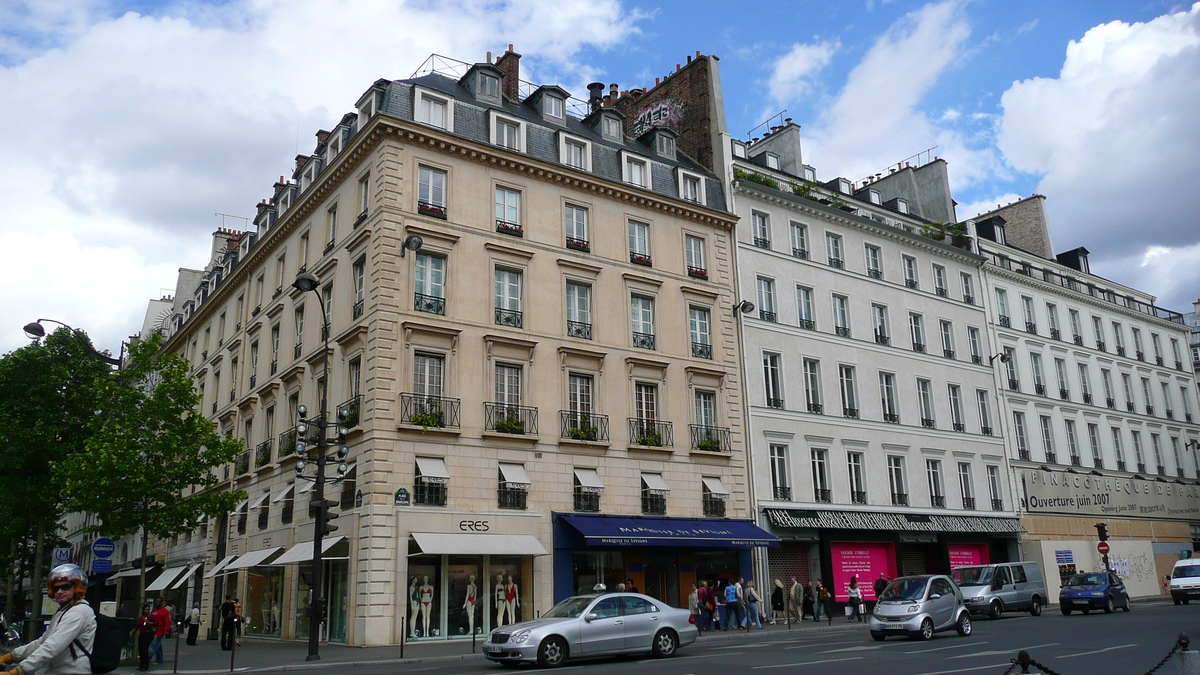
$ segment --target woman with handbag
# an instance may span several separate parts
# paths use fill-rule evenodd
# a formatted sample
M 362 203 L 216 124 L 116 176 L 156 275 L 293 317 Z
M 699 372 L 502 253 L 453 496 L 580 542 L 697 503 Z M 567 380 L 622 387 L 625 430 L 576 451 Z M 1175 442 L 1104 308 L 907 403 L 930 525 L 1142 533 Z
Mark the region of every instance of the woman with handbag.
M 772 626 L 776 624 L 778 614 L 786 611 L 784 596 L 785 591 L 781 579 L 775 579 L 775 587 L 772 591 L 771 596 L 771 615 L 770 622 Z
M 858 583 L 857 576 L 852 576 L 849 583 L 848 594 L 848 603 L 850 610 L 848 617 L 848 621 L 853 622 L 857 619 L 858 622 L 863 622 L 862 609 L 862 591 Z
M 757 590 L 753 580 L 747 580 L 744 595 L 747 606 L 747 618 L 745 624 L 747 631 L 752 627 L 756 627 L 761 630 L 763 628 L 759 611 L 759 606 L 762 599 Z
M 139 661 L 138 671 L 145 672 L 149 670 L 150 660 L 150 646 L 157 630 L 157 622 L 151 614 L 151 605 L 144 605 L 134 628 L 130 633 L 132 637 L 136 632 Z

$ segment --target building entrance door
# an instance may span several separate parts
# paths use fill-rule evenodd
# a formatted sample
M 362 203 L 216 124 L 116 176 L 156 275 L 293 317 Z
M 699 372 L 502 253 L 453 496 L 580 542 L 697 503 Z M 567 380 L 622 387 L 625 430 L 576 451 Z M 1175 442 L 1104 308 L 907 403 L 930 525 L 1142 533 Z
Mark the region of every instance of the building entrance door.
M 671 554 L 646 555 L 644 570 L 644 593 L 673 607 L 680 607 L 679 586 L 679 570 L 676 556 Z

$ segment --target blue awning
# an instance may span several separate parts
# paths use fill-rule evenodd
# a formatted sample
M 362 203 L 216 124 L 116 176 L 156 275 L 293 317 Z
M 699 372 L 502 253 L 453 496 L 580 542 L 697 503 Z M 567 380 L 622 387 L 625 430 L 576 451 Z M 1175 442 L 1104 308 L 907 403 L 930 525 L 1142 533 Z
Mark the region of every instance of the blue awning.
M 722 548 L 778 547 L 781 540 L 749 521 L 670 518 L 652 518 L 564 515 L 560 517 L 579 532 L 589 546 L 647 546 L 670 547 Z

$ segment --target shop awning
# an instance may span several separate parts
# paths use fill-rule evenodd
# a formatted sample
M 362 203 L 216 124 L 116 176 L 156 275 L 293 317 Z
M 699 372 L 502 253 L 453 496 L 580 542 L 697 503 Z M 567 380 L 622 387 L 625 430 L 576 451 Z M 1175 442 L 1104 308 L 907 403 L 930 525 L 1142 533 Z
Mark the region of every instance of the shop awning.
M 641 473 L 642 480 L 651 494 L 663 496 L 669 495 L 670 491 L 669 487 L 660 474 L 650 473 Z
M 727 499 L 731 492 L 726 488 L 718 477 L 703 477 L 702 482 L 707 487 L 709 492 L 714 498 L 723 499 Z
M 603 493 L 605 487 L 598 475 L 595 469 L 587 468 L 574 468 L 575 479 L 579 481 L 581 491 L 589 493 Z
M 315 486 L 315 480 L 307 477 L 301 477 L 299 480 L 303 482 L 297 491 L 297 494 L 305 494 L 311 491 Z
M 421 474 L 420 478 L 422 482 L 440 484 L 448 483 L 450 480 L 450 475 L 442 458 L 430 457 L 422 457 L 418 456 L 416 459 L 417 466 Z
M 499 463 L 499 469 L 509 489 L 529 490 L 532 486 L 532 482 L 525 470 L 523 465 L 508 463 Z
M 270 493 L 268 492 L 263 494 L 252 503 L 250 504 L 249 511 L 255 511 L 270 497 Z
M 170 587 L 169 590 L 174 590 L 186 586 L 189 580 L 194 574 L 197 569 L 202 565 L 198 563 L 188 567 L 184 573 L 180 575 Z
M 178 577 L 178 575 L 186 570 L 185 566 L 166 568 L 162 572 L 155 580 L 155 581 L 147 586 L 146 591 L 159 591 L 166 590 L 170 584 Z
M 244 499 L 236 505 L 232 511 L 232 513 L 239 513 L 248 503 L 250 499 Z
M 235 561 L 227 566 L 226 571 L 232 571 L 238 569 L 248 568 L 264 564 L 266 560 L 282 549 L 282 547 L 270 547 L 253 551 L 244 554 Z
M 204 575 L 204 579 L 210 579 L 223 572 L 227 566 L 237 558 L 237 555 L 229 555 L 221 560 L 210 570 Z
M 140 568 L 131 568 L 116 573 L 109 577 L 105 581 L 105 585 L 115 585 L 118 579 L 124 577 L 130 577 L 139 575 L 141 571 Z M 152 573 L 154 568 L 147 568 L 147 574 Z
M 505 535 L 497 534 L 421 533 L 415 532 L 411 535 L 421 550 L 422 554 L 439 555 L 445 554 L 452 555 L 464 554 L 471 555 L 531 555 L 535 556 L 548 555 L 547 551 L 534 535 L 514 534 Z
M 589 546 L 649 546 L 715 548 L 775 547 L 781 545 L 778 538 L 749 521 L 735 520 L 721 520 L 563 515 L 563 519 L 583 536 Z
M 296 544 L 285 552 L 278 558 L 271 563 L 271 565 L 281 565 L 311 562 L 314 549 L 314 541 L 309 541 Z M 322 554 L 326 553 L 335 545 L 345 539 L 344 535 L 333 537 L 323 538 L 322 543 Z
M 295 483 L 290 483 L 281 491 L 272 498 L 272 503 L 277 503 L 287 498 L 289 494 L 292 494 L 295 488 Z
M 763 510 L 772 528 L 778 530 L 807 529 L 839 529 L 938 532 L 1017 534 L 1025 532 L 1019 519 L 1002 517 L 907 514 L 884 512 L 856 512 L 796 509 L 768 509 Z

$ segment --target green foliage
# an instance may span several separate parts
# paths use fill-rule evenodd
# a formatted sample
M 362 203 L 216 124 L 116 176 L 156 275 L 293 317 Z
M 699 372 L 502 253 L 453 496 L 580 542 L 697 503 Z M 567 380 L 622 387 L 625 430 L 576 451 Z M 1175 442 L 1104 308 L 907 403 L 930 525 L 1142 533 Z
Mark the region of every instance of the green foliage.
M 647 432 L 637 437 L 635 442 L 637 445 L 655 447 L 662 446 L 662 439 L 659 433 L 651 431 L 652 432 Z
M 791 182 L 790 185 L 793 194 L 808 199 L 812 199 L 812 189 L 807 183 Z
M 568 431 L 568 435 L 570 439 L 580 441 L 593 441 L 597 440 L 598 431 L 596 426 L 583 426 L 579 428 L 573 428 Z
M 201 399 L 194 386 L 188 362 L 179 355 L 160 352 L 160 335 L 131 346 L 125 368 L 98 382 L 95 391 L 97 413 L 87 424 L 89 434 L 82 451 L 67 461 L 54 462 L 53 470 L 63 478 L 66 509 L 97 514 L 100 524 L 92 528 L 109 536 L 120 536 L 140 531 L 162 538 L 179 535 L 196 529 L 202 516 L 219 517 L 230 511 L 246 493 L 222 490 L 214 468 L 233 461 L 244 449 L 240 440 L 219 436 L 212 423 L 197 411 Z
M 495 425 L 495 431 L 500 433 L 519 434 L 524 434 L 524 424 L 519 418 L 513 417 L 504 417 L 496 420 Z
M 440 428 L 444 426 L 444 419 L 443 412 L 439 410 L 424 412 L 424 411 L 412 413 L 409 418 L 409 423 L 413 425 L 421 426 L 426 430 L 431 427 L 436 428 Z
M 945 241 L 948 237 L 951 245 L 969 250 L 973 239 L 968 235 L 969 231 L 965 223 L 953 223 L 947 224 L 938 222 L 921 225 L 921 235 L 937 241 Z
M 762 185 L 779 191 L 780 187 L 777 181 L 769 177 L 757 173 L 744 171 L 739 169 L 735 169 L 734 174 L 735 179 L 740 180 L 744 180 Z
M 722 451 L 720 442 L 715 438 L 711 436 L 707 436 L 697 441 L 695 448 L 697 450 L 716 453 Z

